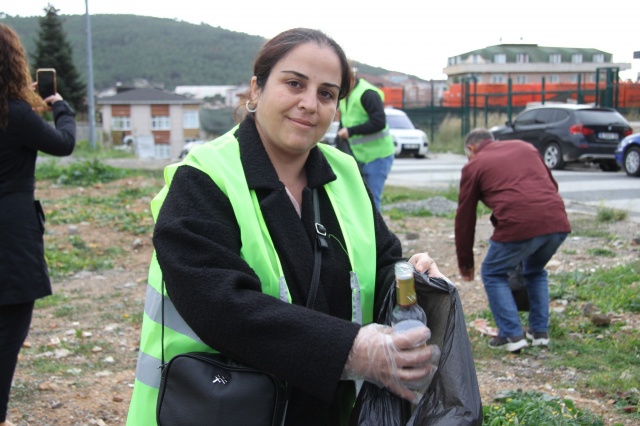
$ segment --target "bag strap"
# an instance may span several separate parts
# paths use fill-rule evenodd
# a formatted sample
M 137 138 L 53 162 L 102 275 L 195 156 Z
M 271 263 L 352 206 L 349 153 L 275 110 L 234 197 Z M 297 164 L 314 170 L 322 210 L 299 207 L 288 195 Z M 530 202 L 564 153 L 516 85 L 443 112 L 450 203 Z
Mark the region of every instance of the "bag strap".
M 313 189 L 313 199 L 314 215 L 316 234 L 316 244 L 314 244 L 314 265 L 310 289 L 306 307 L 312 309 L 313 309 L 317 292 L 319 280 L 322 255 L 321 249 L 328 249 L 328 244 L 326 238 L 326 229 L 320 222 L 319 199 L 318 201 L 317 189 Z
M 317 189 L 313 189 L 313 201 L 314 215 L 316 234 L 316 244 L 314 244 L 314 265 L 310 289 L 306 307 L 313 309 L 315 302 L 319 282 L 322 254 L 321 249 L 328 249 L 328 244 L 326 238 L 326 228 L 320 222 L 319 199 L 318 201 Z M 161 368 L 165 365 L 164 348 L 164 290 L 165 286 L 164 279 L 162 279 L 161 289 L 161 321 L 162 325 L 161 330 Z

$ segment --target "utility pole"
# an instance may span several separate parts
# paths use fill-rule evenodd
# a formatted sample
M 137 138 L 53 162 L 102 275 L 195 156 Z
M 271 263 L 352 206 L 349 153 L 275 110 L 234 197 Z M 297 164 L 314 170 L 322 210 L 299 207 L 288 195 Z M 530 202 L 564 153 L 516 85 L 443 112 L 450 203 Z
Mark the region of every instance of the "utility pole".
M 88 74 L 87 79 L 87 84 L 88 88 L 87 93 L 88 101 L 89 131 L 90 133 L 89 137 L 90 147 L 95 150 L 96 144 L 95 117 L 95 110 L 94 89 L 93 76 L 92 53 L 92 46 L 91 29 L 88 0 L 85 0 L 86 10 L 86 37 L 87 59 Z

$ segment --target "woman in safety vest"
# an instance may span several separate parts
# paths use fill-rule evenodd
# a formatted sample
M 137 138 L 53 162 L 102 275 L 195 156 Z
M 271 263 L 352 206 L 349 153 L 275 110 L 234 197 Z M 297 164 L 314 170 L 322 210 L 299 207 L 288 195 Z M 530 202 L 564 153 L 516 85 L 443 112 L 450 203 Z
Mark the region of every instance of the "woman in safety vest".
M 353 158 L 319 142 L 334 118 L 340 100 L 348 94 L 352 84 L 351 68 L 341 46 L 320 31 L 298 28 L 281 33 L 266 43 L 256 57 L 243 121 L 220 138 L 194 148 L 184 160 L 165 169 L 166 186 L 151 203 L 156 225 L 153 239 L 155 253 L 151 263 L 135 385 L 128 417 L 128 425 L 154 425 L 159 382 L 162 339 L 165 360 L 184 352 L 217 351 L 234 360 L 271 373 L 287 383 L 290 390 L 285 425 L 346 425 L 355 394 L 355 378 L 379 383 L 409 401 L 417 396 L 400 382 L 416 380 L 430 374 L 437 349 L 424 345 L 413 347 L 429 338 L 426 326 L 401 335 L 390 335 L 390 327 L 373 323 L 394 280 L 394 263 L 404 260 L 399 239 L 390 232 L 366 188 Z M 409 258 L 418 271 L 442 277 L 430 256 L 423 252 Z M 317 245 L 321 251 L 320 276 L 316 292 L 310 291 Z M 319 222 L 314 217 L 314 191 L 317 195 Z

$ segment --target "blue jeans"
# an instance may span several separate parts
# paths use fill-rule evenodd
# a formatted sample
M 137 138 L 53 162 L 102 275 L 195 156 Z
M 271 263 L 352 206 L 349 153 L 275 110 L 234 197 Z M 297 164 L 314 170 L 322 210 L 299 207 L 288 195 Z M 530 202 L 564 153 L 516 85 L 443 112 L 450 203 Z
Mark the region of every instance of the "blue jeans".
M 381 211 L 381 198 L 385 183 L 386 180 L 390 172 L 394 159 L 394 155 L 390 155 L 390 156 L 378 159 L 365 164 L 360 168 L 365 181 L 371 192 L 372 192 L 375 203 L 379 211 Z
M 531 332 L 548 332 L 549 322 L 549 292 L 546 265 L 567 237 L 567 233 L 554 233 L 536 237 L 526 240 L 507 243 L 502 243 L 490 240 L 487 254 L 482 264 L 481 274 L 491 310 L 499 331 L 499 337 L 511 337 L 524 335 L 520 322 L 517 308 L 508 283 L 508 274 L 516 269 L 517 265 L 522 261 L 523 265 L 522 271 L 528 294 L 530 307 L 529 318 L 529 328 Z

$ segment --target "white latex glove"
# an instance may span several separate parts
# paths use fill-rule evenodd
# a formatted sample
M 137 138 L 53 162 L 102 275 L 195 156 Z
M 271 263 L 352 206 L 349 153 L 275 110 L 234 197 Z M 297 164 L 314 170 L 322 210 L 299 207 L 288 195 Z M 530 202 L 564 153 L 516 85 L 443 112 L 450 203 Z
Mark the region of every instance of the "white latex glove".
M 391 327 L 379 324 L 369 324 L 359 330 L 349 355 L 344 371 L 349 379 L 363 379 L 381 386 L 385 387 L 397 395 L 414 403 L 418 403 L 423 394 L 407 389 L 407 383 L 418 382 L 435 373 L 440 355 L 439 347 L 424 344 L 430 337 L 430 330 L 425 326 L 394 334 Z

